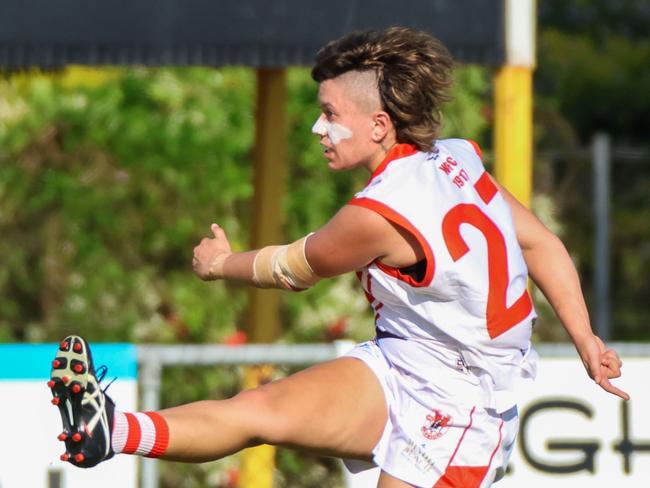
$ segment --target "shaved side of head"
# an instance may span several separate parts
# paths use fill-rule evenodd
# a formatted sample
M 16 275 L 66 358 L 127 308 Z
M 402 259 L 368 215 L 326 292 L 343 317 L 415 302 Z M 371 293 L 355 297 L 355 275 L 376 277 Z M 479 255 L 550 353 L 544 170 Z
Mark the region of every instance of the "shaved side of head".
M 337 79 L 344 83 L 346 94 L 357 106 L 363 113 L 369 114 L 382 109 L 380 100 L 377 73 L 373 70 L 358 71 L 354 70 L 339 75 Z

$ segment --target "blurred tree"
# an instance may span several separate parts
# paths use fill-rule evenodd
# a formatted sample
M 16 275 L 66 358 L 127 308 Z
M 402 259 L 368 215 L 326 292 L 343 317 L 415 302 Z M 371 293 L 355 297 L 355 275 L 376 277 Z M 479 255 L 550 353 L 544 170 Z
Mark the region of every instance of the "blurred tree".
M 215 219 L 230 229 L 235 248 L 245 242 L 246 206 L 251 193 L 249 156 L 253 132 L 252 93 L 254 79 L 248 70 L 213 71 L 200 69 L 124 70 L 98 86 L 70 86 L 55 76 L 20 76 L 2 82 L 0 95 L 3 105 L 0 127 L 0 146 L 5 148 L 0 167 L 0 254 L 3 265 L 0 282 L 3 304 L 0 323 L 7 340 L 54 340 L 73 329 L 93 340 L 178 340 L 193 341 L 216 340 L 225 332 L 218 327 L 233 323 L 243 305 L 243 297 L 234 291 L 226 293 L 223 283 L 209 288 L 191 277 L 189 266 L 192 248 Z M 209 305 L 215 301 L 224 306 L 216 315 Z
M 650 273 L 650 228 L 647 224 L 650 213 L 650 148 L 647 143 L 650 125 L 650 3 L 643 0 L 577 0 L 572 2 L 547 0 L 539 3 L 538 67 L 535 73 L 535 130 L 537 157 L 535 168 L 535 192 L 551 202 L 548 214 L 563 223 L 562 235 L 578 265 L 588 302 L 592 302 L 592 280 L 596 264 L 593 260 L 592 166 L 589 145 L 595 132 L 602 131 L 611 134 L 614 148 L 612 174 L 612 324 L 613 338 L 620 340 L 649 340 L 650 334 L 647 324 L 650 314 L 646 296 L 650 296 L 650 283 L 642 277 Z M 544 335 L 548 338 L 563 338 L 554 324 Z M 547 315 L 549 325 L 555 320 Z
M 604 39 L 612 35 L 621 36 L 635 41 L 648 39 L 648 26 L 650 22 L 650 4 L 645 0 L 574 0 L 570 2 L 563 0 L 545 0 L 539 3 L 539 23 L 542 29 L 550 27 L 566 32 L 572 32 L 587 36 L 593 39 Z
M 553 27 L 543 30 L 540 38 L 539 67 L 536 76 L 536 91 L 539 97 L 553 99 L 564 116 L 570 119 L 581 142 L 587 143 L 595 131 L 606 131 L 625 143 L 646 143 L 650 123 L 650 38 L 636 41 L 614 34 L 598 40 L 571 32 L 562 32 Z

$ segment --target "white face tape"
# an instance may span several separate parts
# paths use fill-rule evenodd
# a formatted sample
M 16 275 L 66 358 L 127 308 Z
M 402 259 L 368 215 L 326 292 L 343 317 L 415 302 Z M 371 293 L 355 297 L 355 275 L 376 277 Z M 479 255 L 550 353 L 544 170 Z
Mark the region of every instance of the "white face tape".
M 320 116 L 312 127 L 312 133 L 322 136 L 328 136 L 333 145 L 337 145 L 342 140 L 352 137 L 352 131 L 345 126 L 327 121 L 324 116 Z
M 323 116 L 319 116 L 319 117 L 316 121 L 312 127 L 311 132 L 314 134 L 322 136 L 326 136 L 328 134 L 327 129 L 328 121 L 324 120 Z

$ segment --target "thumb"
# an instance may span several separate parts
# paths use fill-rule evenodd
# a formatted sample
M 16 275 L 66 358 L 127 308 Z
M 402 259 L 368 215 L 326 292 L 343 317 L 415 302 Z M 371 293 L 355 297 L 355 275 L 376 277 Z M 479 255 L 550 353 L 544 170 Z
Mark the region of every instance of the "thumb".
M 217 237 L 217 233 L 221 228 L 216 223 L 212 223 L 214 224 L 211 224 L 211 230 L 213 233 L 215 237 Z
M 592 377 L 596 384 L 600 384 L 602 379 L 601 366 L 599 359 L 589 358 L 588 368 L 590 372 Z
M 593 379 L 596 384 L 600 384 L 602 378 L 600 361 L 597 354 L 596 356 L 592 351 L 586 351 L 582 356 L 582 361 L 586 371 L 588 373 L 589 377 Z
M 576 342 L 576 346 L 583 363 L 588 374 L 598 385 L 602 379 L 600 359 L 601 360 L 600 348 L 594 336 L 591 336 Z

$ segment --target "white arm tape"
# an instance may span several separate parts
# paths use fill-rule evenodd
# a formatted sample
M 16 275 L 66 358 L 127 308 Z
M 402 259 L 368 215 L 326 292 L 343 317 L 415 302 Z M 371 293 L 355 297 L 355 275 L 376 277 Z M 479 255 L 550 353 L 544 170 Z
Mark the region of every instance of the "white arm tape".
M 268 246 L 262 249 L 257 253 L 253 265 L 254 270 L 253 281 L 259 288 L 278 288 L 295 291 L 307 289 L 317 283 L 321 279 L 314 272 L 307 261 L 305 253 L 305 247 L 308 235 L 291 244 L 280 246 Z

